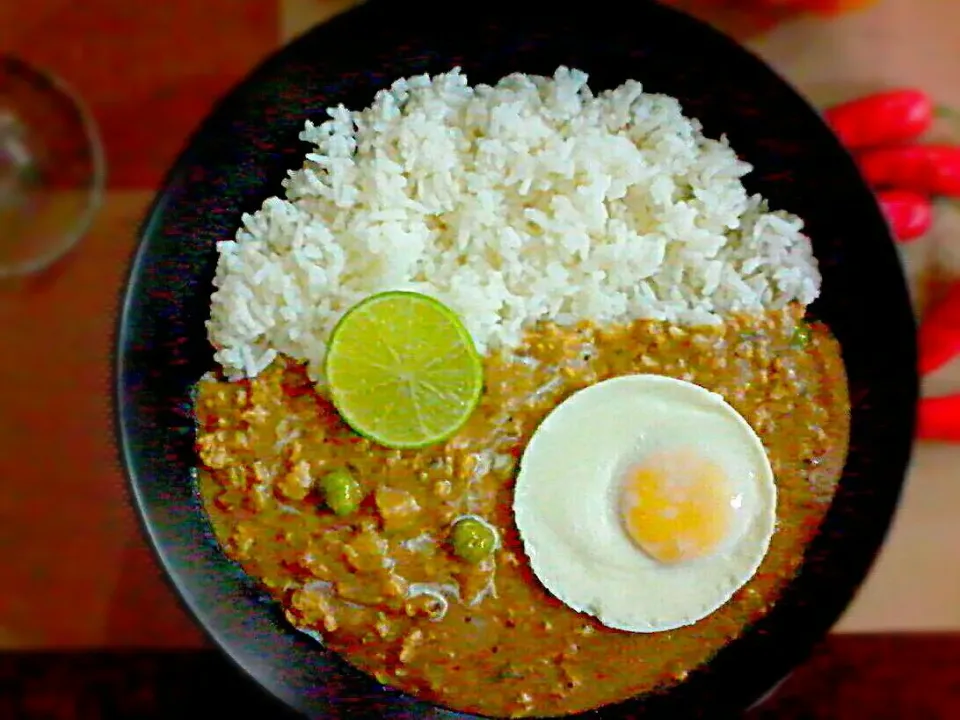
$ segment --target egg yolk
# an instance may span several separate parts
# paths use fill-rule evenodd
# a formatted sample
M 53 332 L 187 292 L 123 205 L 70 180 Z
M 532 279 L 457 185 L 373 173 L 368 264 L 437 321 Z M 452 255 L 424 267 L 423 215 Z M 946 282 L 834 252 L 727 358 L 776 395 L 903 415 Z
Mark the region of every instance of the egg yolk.
M 661 563 L 675 563 L 710 555 L 719 547 L 729 533 L 742 498 L 733 491 L 730 481 L 719 465 L 691 450 L 658 453 L 631 467 L 625 475 L 620 508 L 625 529 L 630 537 L 645 553 Z

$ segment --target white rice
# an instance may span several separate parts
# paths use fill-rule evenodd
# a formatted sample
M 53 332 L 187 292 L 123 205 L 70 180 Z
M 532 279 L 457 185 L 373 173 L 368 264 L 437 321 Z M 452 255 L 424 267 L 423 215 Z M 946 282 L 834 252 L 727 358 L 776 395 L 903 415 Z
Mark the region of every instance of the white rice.
M 748 196 L 740 180 L 752 167 L 738 159 L 726 140 L 705 138 L 698 121 L 684 117 L 677 99 L 645 92 L 635 80 L 595 96 L 588 88 L 586 73 L 561 67 L 552 78 L 514 74 L 495 85 L 470 87 L 461 71 L 403 79 L 377 94 L 371 107 L 356 113 L 341 106 L 327 111 L 330 119 L 318 126 L 308 121 L 299 138 L 315 146 L 302 167 L 284 180 L 285 198 L 269 197 L 257 213 L 244 215 L 235 239 L 218 243 L 219 258 L 208 331 L 218 360 L 229 377 L 255 376 L 281 352 L 308 363 L 313 377 L 321 383 L 326 342 L 340 315 L 365 296 L 387 290 L 408 289 L 434 296 L 460 314 L 481 352 L 517 347 L 526 328 L 545 318 L 566 325 L 586 319 L 602 324 L 649 318 L 688 325 L 717 323 L 730 312 L 757 312 L 815 300 L 821 279 L 800 219 L 786 212 L 770 212 L 761 196 Z

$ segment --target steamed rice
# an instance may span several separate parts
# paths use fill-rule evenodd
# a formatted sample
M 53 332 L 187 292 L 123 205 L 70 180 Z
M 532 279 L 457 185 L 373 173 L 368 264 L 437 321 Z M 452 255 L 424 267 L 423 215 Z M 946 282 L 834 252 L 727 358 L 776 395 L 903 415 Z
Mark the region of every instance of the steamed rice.
M 470 87 L 458 68 L 447 74 L 402 79 L 377 94 L 371 108 L 356 112 L 337 106 L 321 126 L 308 121 L 299 138 L 315 146 L 302 167 L 284 180 L 285 197 L 270 197 L 254 215 L 245 214 L 235 239 L 218 243 L 219 257 L 208 330 L 218 361 L 230 378 L 256 375 L 280 353 L 308 363 L 312 376 L 321 383 L 326 342 L 339 317 L 355 303 L 375 292 L 406 289 L 433 296 L 459 313 L 481 352 L 518 347 L 525 330 L 545 318 L 564 325 L 587 319 L 602 325 L 647 318 L 688 325 L 713 324 L 731 312 L 757 312 L 815 300 L 821 279 L 800 219 L 786 212 L 770 212 L 763 198 L 747 194 L 740 180 L 752 167 L 738 159 L 726 141 L 705 138 L 697 121 L 684 117 L 677 99 L 645 92 L 634 80 L 596 96 L 588 89 L 586 73 L 561 67 L 552 78 L 514 74 L 495 85 Z

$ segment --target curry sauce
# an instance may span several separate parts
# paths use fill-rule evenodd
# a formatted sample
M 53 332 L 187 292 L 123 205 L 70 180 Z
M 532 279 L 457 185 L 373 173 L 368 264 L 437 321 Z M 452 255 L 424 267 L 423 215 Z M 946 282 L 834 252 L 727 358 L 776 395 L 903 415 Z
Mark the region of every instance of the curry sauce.
M 794 308 L 757 317 L 737 317 L 717 327 L 684 328 L 646 320 L 615 328 L 542 326 L 530 332 L 521 350 L 486 359 L 482 402 L 464 428 L 445 444 L 417 450 L 390 450 L 355 435 L 316 389 L 302 366 L 284 357 L 251 381 L 229 382 L 210 377 L 199 383 L 197 405 L 200 492 L 224 550 L 281 603 L 291 624 L 322 635 L 325 645 L 385 683 L 459 710 L 510 716 L 557 714 L 585 710 L 673 683 L 709 658 L 767 610 L 800 565 L 805 547 L 828 507 L 843 466 L 849 430 L 849 401 L 839 345 L 822 325 L 799 334 L 801 310 Z M 549 412 L 575 391 L 611 377 L 639 372 L 664 374 L 699 384 L 720 394 L 748 420 L 765 444 L 778 484 L 778 527 L 758 574 L 719 610 L 691 626 L 659 633 L 637 634 L 614 631 L 558 602 L 530 572 L 511 514 L 514 469 L 530 437 Z M 497 528 L 503 542 L 493 557 L 476 565 L 462 561 L 451 552 L 448 537 L 452 522 L 466 514 L 481 516 Z M 318 492 L 317 479 L 330 470 L 346 467 L 361 484 L 364 499 L 356 512 L 343 518 L 327 510 Z

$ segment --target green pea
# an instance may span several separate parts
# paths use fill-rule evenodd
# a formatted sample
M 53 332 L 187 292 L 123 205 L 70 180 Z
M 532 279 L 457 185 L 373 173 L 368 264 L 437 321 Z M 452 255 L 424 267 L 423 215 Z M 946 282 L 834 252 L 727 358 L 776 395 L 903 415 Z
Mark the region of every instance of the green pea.
M 346 516 L 356 511 L 363 499 L 363 492 L 359 483 L 347 468 L 340 468 L 330 472 L 321 479 L 320 485 L 327 506 L 338 516 Z
M 451 544 L 454 552 L 457 556 L 470 563 L 475 564 L 480 562 L 490 556 L 499 547 L 499 540 L 496 530 L 490 525 L 481 519 L 472 517 L 465 517 L 456 521 L 451 532 Z
M 811 331 L 809 326 L 805 323 L 800 322 L 794 331 L 791 340 L 791 346 L 800 349 L 807 347 L 811 339 Z

